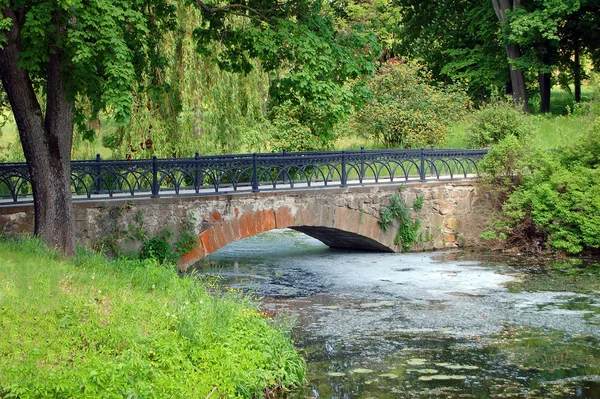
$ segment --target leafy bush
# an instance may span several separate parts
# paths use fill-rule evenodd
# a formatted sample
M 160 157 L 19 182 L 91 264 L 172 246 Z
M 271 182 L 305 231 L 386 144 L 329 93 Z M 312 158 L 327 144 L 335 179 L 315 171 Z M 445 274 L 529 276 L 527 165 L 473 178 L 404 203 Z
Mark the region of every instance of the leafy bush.
M 288 151 L 300 151 L 321 150 L 330 149 L 332 142 L 325 138 L 318 135 L 310 126 L 307 120 L 318 119 L 315 115 L 308 117 L 300 115 L 302 112 L 299 106 L 294 107 L 288 104 L 285 104 L 275 107 L 271 111 L 271 125 L 268 149 L 272 151 L 280 151 L 284 149 Z M 317 113 L 318 109 L 310 108 L 311 113 Z
M 150 238 L 143 243 L 139 253 L 139 260 L 152 259 L 161 264 L 169 263 L 174 264 L 185 254 L 193 250 L 196 244 L 196 235 L 194 231 L 194 218 L 183 220 L 177 239 L 173 242 L 174 233 L 169 229 L 162 231 L 158 236 Z
M 399 147 L 414 148 L 439 145 L 445 138 L 449 123 L 463 118 L 470 108 L 470 100 L 463 90 L 455 86 L 434 86 L 432 77 L 425 67 L 416 62 L 402 62 L 392 60 L 382 66 L 379 73 L 369 81 L 369 86 L 373 93 L 373 98 L 356 116 L 356 123 L 362 130 L 362 134 L 389 147 Z
M 287 333 L 270 323 L 253 303 L 235 293 L 217 291 L 217 295 L 210 295 L 206 285 L 191 277 L 180 278 L 173 269 L 162 267 L 152 260 L 129 260 L 107 261 L 103 256 L 80 253 L 73 262 L 65 261 L 35 240 L 0 240 L 0 390 L 0 398 L 151 398 L 262 397 L 264 388 L 278 386 L 284 388 L 303 383 L 305 364 L 294 348 Z
M 176 257 L 171 245 L 168 241 L 166 237 L 162 236 L 153 237 L 143 243 L 138 257 L 142 260 L 149 259 L 153 259 L 160 263 L 170 262 L 172 263 L 176 262 Z
M 495 145 L 478 165 L 478 170 L 480 178 L 480 182 L 494 191 L 505 195 L 515 190 L 520 184 L 529 167 L 527 154 L 529 150 L 525 140 L 520 140 L 515 136 L 511 134 L 502 139 Z
M 512 103 L 507 100 L 499 100 L 484 106 L 478 110 L 471 116 L 466 130 L 467 140 L 470 147 L 475 148 L 489 147 L 496 144 L 506 137 L 510 135 L 520 139 L 530 136 L 533 129 L 533 125 L 530 121 L 530 116 L 525 114 L 521 111 Z
M 492 151 L 482 165 L 484 170 L 501 171 L 496 175 L 490 174 L 488 180 L 505 191 L 506 195 L 501 214 L 497 216 L 493 229 L 485 234 L 485 238 L 498 238 L 506 240 L 511 246 L 516 246 L 528 250 L 554 249 L 573 254 L 579 253 L 586 249 L 600 249 L 600 168 L 600 119 L 596 120 L 593 128 L 574 139 L 570 145 L 550 152 L 542 152 L 530 153 L 516 146 L 514 136 L 510 136 Z

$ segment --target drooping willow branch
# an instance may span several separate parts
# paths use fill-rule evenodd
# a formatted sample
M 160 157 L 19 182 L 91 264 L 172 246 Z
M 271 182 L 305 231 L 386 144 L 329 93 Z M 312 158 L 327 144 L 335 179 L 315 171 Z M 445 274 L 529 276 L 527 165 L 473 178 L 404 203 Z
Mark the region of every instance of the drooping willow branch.
M 235 10 L 245 10 L 262 17 L 262 18 L 266 18 L 266 14 L 270 13 L 276 10 L 276 8 L 265 10 L 258 9 L 242 4 L 230 4 L 219 7 L 211 7 L 207 5 L 207 4 L 200 0 L 195 0 L 195 2 L 201 9 L 210 14 L 215 14 L 220 13 L 231 12 Z M 234 13 L 237 15 L 242 15 L 244 14 Z

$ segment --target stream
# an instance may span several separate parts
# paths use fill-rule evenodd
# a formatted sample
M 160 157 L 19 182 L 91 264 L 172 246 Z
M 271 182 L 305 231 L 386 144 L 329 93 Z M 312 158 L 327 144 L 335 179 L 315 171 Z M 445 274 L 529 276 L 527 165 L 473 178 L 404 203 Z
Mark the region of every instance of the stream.
M 286 229 L 268 232 L 230 244 L 198 263 L 195 269 L 203 276 L 213 276 L 224 286 L 246 292 L 260 299 L 262 309 L 277 319 L 294 319 L 292 338 L 308 363 L 307 387 L 285 394 L 286 398 L 566 398 L 600 398 L 600 274 L 586 263 L 550 264 L 522 256 L 502 257 L 456 251 L 399 254 L 356 252 L 330 249 L 318 241 L 298 232 Z

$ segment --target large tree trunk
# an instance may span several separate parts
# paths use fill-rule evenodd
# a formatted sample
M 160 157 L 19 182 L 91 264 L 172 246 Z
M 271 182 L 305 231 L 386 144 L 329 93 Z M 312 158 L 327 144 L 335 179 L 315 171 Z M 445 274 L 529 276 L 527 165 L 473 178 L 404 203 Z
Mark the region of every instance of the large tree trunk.
M 515 68 L 512 64 L 512 62 L 517 60 L 520 56 L 520 50 L 518 45 L 514 45 L 508 44 L 506 47 L 507 55 L 509 59 L 509 64 L 512 87 L 512 94 L 515 104 L 521 105 L 524 112 L 529 113 L 530 111 L 525 79 L 523 71 Z
M 540 96 L 541 100 L 540 107 L 540 112 L 545 113 L 550 112 L 551 88 L 551 73 L 547 72 L 546 73 L 538 72 L 538 80 L 540 91 Z
M 50 52 L 48 67 L 46 116 L 44 116 L 34 90 L 29 74 L 18 66 L 18 56 L 21 44 L 20 35 L 22 15 L 6 7 L 3 11 L 4 16 L 12 19 L 12 27 L 6 34 L 7 41 L 0 51 L 0 78 L 8 97 L 18 128 L 20 137 L 31 178 L 34 200 L 35 222 L 34 234 L 43 238 L 50 246 L 61 250 L 68 255 L 75 254 L 74 224 L 70 178 L 70 157 L 73 129 L 73 107 L 66 94 L 65 87 L 61 73 L 60 52 Z
M 523 111 L 529 113 L 530 111 L 527 94 L 524 75 L 523 71 L 514 66 L 514 62 L 521 56 L 519 45 L 512 43 L 507 43 L 506 47 L 506 51 L 509 62 L 510 73 L 512 86 L 512 94 L 515 104 L 522 106 Z M 520 7 L 520 0 L 514 0 L 512 6 L 509 0 L 492 0 L 495 12 L 501 24 L 505 24 L 507 21 L 506 10 L 513 10 Z

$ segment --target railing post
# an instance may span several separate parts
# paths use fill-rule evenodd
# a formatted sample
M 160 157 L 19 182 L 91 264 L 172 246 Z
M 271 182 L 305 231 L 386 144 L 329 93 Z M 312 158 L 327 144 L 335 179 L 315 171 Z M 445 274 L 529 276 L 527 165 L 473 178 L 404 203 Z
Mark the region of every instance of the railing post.
M 346 152 L 344 151 L 342 151 L 342 160 L 341 169 L 342 167 L 341 174 L 341 186 L 343 187 L 347 186 L 347 182 L 346 163 Z
M 257 154 L 253 152 L 253 162 L 252 181 L 252 192 L 258 192 L 259 190 L 258 180 L 257 165 Z
M 157 157 L 153 155 L 152 164 L 152 175 L 153 173 L 152 179 L 153 177 L 152 184 L 152 198 L 158 198 L 159 196 L 158 172 L 158 170 Z
M 286 172 L 284 171 L 282 175 L 282 184 L 285 184 L 286 178 Z M 285 157 L 286 153 L 286 149 L 284 148 L 283 147 L 282 153 L 282 157 Z M 283 165 L 284 170 L 285 169 L 285 165 Z
M 195 159 L 194 166 L 194 184 L 195 192 L 198 193 L 199 193 L 199 186 L 200 188 L 199 180 L 198 163 L 199 158 L 199 154 L 197 151 L 195 154 L 194 161 Z
M 362 146 L 360 147 L 361 151 L 361 166 L 359 180 L 361 184 L 362 184 L 365 177 L 365 166 L 364 146 Z
M 96 158 L 97 165 L 96 166 L 96 179 L 95 177 L 96 183 L 96 190 L 95 194 L 100 194 L 102 190 L 102 181 L 100 177 L 101 173 L 101 168 L 100 164 L 101 160 L 101 157 L 99 153 L 97 153 Z
M 427 181 L 426 180 L 425 167 L 425 159 L 424 150 L 425 149 L 421 148 L 420 155 L 420 180 L 423 182 Z
M 434 166 L 433 158 L 434 146 L 431 146 L 430 151 L 431 149 L 431 153 L 432 161 L 430 165 L 430 173 L 433 177 L 434 174 L 437 178 L 437 172 Z

